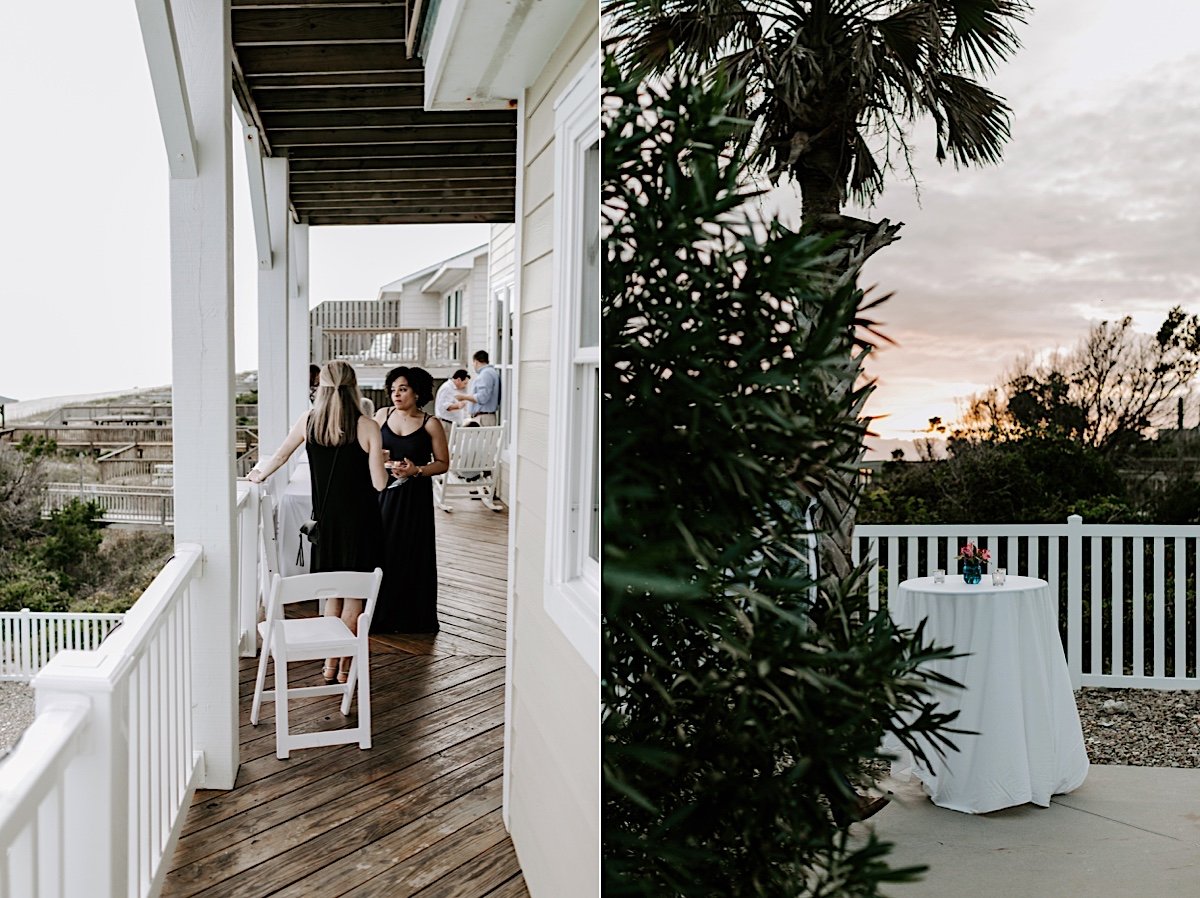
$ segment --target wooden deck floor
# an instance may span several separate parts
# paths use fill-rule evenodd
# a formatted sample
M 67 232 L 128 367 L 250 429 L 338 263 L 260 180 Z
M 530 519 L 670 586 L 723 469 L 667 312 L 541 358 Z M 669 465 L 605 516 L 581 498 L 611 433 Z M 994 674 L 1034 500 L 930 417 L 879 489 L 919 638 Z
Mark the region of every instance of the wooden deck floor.
M 351 745 L 293 751 L 289 761 L 275 759 L 273 705 L 265 704 L 259 727 L 248 725 L 256 661 L 244 658 L 241 665 L 241 767 L 233 791 L 200 791 L 195 797 L 163 889 L 163 896 L 371 896 L 435 898 L 515 898 L 528 895 L 513 847 L 501 821 L 507 515 L 490 512 L 474 501 L 460 500 L 451 514 L 437 512 L 441 632 L 435 637 L 372 637 L 373 748 L 364 752 Z M 294 729 L 331 728 L 342 723 L 335 698 L 321 697 L 291 703 Z M 318 664 L 293 665 L 293 676 L 319 683 Z M 483 560 L 476 565 L 461 560 L 468 548 Z

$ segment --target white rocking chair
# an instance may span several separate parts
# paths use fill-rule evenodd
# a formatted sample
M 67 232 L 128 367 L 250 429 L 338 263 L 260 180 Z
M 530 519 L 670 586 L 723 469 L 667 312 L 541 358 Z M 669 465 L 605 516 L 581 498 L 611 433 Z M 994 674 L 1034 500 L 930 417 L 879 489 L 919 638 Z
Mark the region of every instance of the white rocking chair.
M 447 497 L 455 493 L 477 493 L 484 506 L 497 512 L 502 510 L 495 497 L 496 478 L 499 470 L 503 425 L 477 427 L 453 426 L 448 438 L 450 465 L 448 472 L 433 476 L 434 502 L 442 510 L 448 512 L 453 510 L 447 503 Z
M 251 724 L 257 727 L 262 701 L 275 701 L 276 754 L 279 759 L 289 758 L 290 750 L 356 742 L 362 750 L 371 747 L 370 681 L 369 664 L 369 630 L 382 577 L 381 568 L 370 573 L 340 571 L 286 577 L 274 576 L 266 620 L 257 625 L 263 641 L 251 714 Z M 356 687 L 359 701 L 358 726 L 310 733 L 293 734 L 289 732 L 288 703 L 290 696 L 342 695 L 341 714 L 349 714 Z M 295 688 L 288 687 L 287 665 L 289 661 L 319 660 L 352 656 L 347 683 Z M 356 636 L 340 618 L 324 616 L 314 618 L 284 619 L 284 606 L 300 601 L 337 597 L 366 599 L 365 609 L 358 619 Z M 268 655 L 274 660 L 275 690 L 264 690 Z

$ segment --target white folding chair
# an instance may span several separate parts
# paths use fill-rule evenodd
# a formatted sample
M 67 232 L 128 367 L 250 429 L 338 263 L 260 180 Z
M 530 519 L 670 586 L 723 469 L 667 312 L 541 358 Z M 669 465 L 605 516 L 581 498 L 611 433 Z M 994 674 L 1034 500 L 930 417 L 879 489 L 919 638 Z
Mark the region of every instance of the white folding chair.
M 434 502 L 442 510 L 448 512 L 453 509 L 447 502 L 448 494 L 477 492 L 483 505 L 494 511 L 502 510 L 494 497 L 504 425 L 475 427 L 454 426 L 448 437 L 450 469 L 445 473 L 433 477 Z
M 371 573 L 339 571 L 286 577 L 274 576 L 266 620 L 257 625 L 263 641 L 251 714 L 251 724 L 257 726 L 262 701 L 275 701 L 276 754 L 279 759 L 289 758 L 290 750 L 355 742 L 363 749 L 371 748 L 369 648 L 369 630 L 382 577 L 382 570 L 377 568 Z M 358 691 L 358 726 L 293 735 L 289 730 L 288 701 L 290 697 L 342 695 L 341 714 L 349 714 L 356 687 Z M 287 670 L 288 661 L 321 660 L 348 656 L 353 658 L 347 682 L 320 686 L 289 688 Z M 284 619 L 284 610 L 287 605 L 300 601 L 339 598 L 365 599 L 365 608 L 358 620 L 356 636 L 340 618 L 323 616 L 314 618 Z M 264 690 L 268 655 L 274 662 L 275 690 Z

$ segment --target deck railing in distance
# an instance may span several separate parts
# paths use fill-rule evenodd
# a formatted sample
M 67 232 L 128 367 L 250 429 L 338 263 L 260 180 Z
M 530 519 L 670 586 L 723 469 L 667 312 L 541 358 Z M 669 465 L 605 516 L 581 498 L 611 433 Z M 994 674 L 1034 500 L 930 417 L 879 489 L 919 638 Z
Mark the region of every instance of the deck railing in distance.
M 103 484 L 51 482 L 47 484 L 43 513 L 46 517 L 53 511 L 63 508 L 73 499 L 98 502 L 103 510 L 102 520 L 107 523 L 127 523 L 166 526 L 173 524 L 173 488 L 168 486 Z
M 173 408 L 171 404 L 149 404 L 128 403 L 124 404 L 80 405 L 66 405 L 45 416 L 45 422 L 49 425 L 68 425 L 91 424 L 103 425 L 124 424 L 141 424 L 170 425 L 173 419 Z M 234 416 L 257 418 L 257 404 L 237 404 Z
M 319 356 L 323 361 L 339 359 L 358 365 L 376 367 L 411 365 L 429 368 L 460 367 L 466 364 L 466 341 L 465 328 L 457 327 L 433 328 L 395 328 L 353 327 L 349 328 L 323 328 L 320 333 Z
M 0 681 L 27 682 L 43 668 L 61 650 L 95 650 L 123 619 L 124 615 L 119 613 L 35 612 L 23 608 L 20 612 L 0 612 Z
M 126 615 L 123 623 L 94 651 L 65 650 L 54 656 L 33 682 L 39 714 L 0 769 L 0 835 L 7 850 L 0 868 L 0 892 L 14 896 L 150 896 L 159 891 L 164 870 L 163 859 L 171 854 L 194 790 L 203 772 L 203 756 L 192 748 L 191 582 L 199 569 L 201 547 L 182 543 L 173 557 Z
M 992 567 L 1003 567 L 1010 573 L 1046 579 L 1059 611 L 1059 626 L 1073 685 L 1129 688 L 1200 689 L 1200 616 L 1197 612 L 1197 574 L 1200 569 L 1200 529 L 1194 526 L 1084 524 L 1081 517 L 1072 514 L 1065 524 L 897 525 L 861 525 L 855 528 L 854 561 L 869 560 L 876 563 L 868 575 L 869 600 L 873 609 L 885 604 L 903 579 L 930 575 L 939 568 L 952 575 L 958 571 L 957 552 L 968 540 L 992 551 Z

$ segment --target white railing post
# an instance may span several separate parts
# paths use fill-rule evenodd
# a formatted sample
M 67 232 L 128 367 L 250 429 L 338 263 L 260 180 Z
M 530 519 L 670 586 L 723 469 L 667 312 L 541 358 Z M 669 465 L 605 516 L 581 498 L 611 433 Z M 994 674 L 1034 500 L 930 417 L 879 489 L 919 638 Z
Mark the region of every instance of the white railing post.
M 1067 597 L 1068 615 L 1067 638 L 1067 659 L 1069 673 L 1073 689 L 1077 691 L 1082 687 L 1082 614 L 1083 573 L 1082 568 L 1083 541 L 1082 530 L 1083 520 L 1080 515 L 1070 515 L 1067 520 Z
M 88 703 L 87 722 L 80 735 L 82 742 L 66 769 L 62 792 L 62 855 L 65 861 L 61 874 L 65 898 L 128 894 L 129 858 L 128 831 L 129 810 L 127 690 L 121 685 L 132 663 L 122 655 L 105 656 L 92 652 L 68 650 L 58 653 L 33 681 L 38 712 L 52 708 Z
M 19 648 L 20 668 L 22 673 L 30 675 L 35 671 L 32 654 L 32 612 L 27 608 L 22 608 L 19 629 Z
M 239 594 L 240 636 L 240 653 L 242 657 L 255 657 L 257 649 L 258 568 L 260 488 L 257 484 L 248 484 L 248 493 L 239 510 L 238 590 Z

